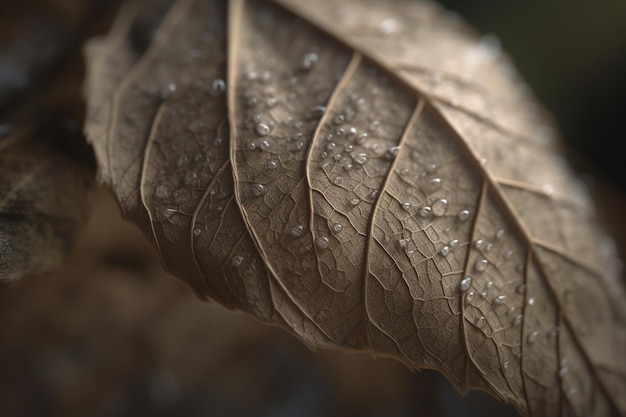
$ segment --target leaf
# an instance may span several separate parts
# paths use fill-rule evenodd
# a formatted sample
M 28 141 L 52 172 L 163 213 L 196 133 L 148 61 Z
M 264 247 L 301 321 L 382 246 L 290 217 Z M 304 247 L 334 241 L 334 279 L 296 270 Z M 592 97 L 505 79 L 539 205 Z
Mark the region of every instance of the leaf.
M 56 145 L 59 135 L 67 134 L 52 130 L 47 126 L 37 126 L 33 128 L 18 127 L 14 129 L 6 124 L 0 126 L 0 282 L 13 282 L 25 276 L 46 272 L 59 266 L 71 248 L 89 213 L 89 193 L 93 184 L 92 173 L 83 165 L 60 151 Z M 3 138 L 2 127 L 6 131 Z
M 88 136 L 95 148 L 102 180 L 114 189 L 124 213 L 152 239 L 168 269 L 191 286 L 198 295 L 287 328 L 312 347 L 340 347 L 398 358 L 411 368 L 432 368 L 444 373 L 461 392 L 477 387 L 515 405 L 523 415 L 626 415 L 626 367 L 621 354 L 626 350 L 624 292 L 613 242 L 598 224 L 586 189 L 569 168 L 554 130 L 492 38 L 479 39 L 457 19 L 430 2 L 321 1 L 315 2 L 243 0 L 219 1 L 181 0 L 154 4 L 128 3 L 109 35 L 88 45 Z

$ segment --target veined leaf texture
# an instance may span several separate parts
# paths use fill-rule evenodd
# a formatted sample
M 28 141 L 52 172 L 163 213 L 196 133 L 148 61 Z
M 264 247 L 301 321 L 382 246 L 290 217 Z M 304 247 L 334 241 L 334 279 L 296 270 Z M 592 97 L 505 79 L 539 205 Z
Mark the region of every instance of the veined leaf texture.
M 289 329 L 312 347 L 338 347 L 395 357 L 411 368 L 431 368 L 442 372 L 462 393 L 471 388 L 485 389 L 529 416 L 604 416 L 626 414 L 626 315 L 623 286 L 613 243 L 597 222 L 587 190 L 567 166 L 560 143 L 546 117 L 493 39 L 476 37 L 461 21 L 430 2 L 251 0 L 182 0 L 126 4 L 109 35 L 88 45 L 87 134 L 96 151 L 101 179 L 113 188 L 125 214 L 151 238 L 168 270 L 185 282 L 200 296 Z

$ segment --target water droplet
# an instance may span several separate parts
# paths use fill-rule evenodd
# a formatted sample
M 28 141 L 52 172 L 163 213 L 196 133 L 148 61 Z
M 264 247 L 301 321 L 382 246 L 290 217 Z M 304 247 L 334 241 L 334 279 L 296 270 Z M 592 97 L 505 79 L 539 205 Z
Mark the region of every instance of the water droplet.
M 333 122 L 336 125 L 340 125 L 344 123 L 345 121 L 345 116 L 341 114 L 339 114 L 334 117 Z
M 279 101 L 275 98 L 273 97 L 266 99 L 266 105 L 271 108 L 276 106 L 276 105 L 278 102 Z
M 481 316 L 476 319 L 476 323 L 475 321 L 477 327 L 482 328 L 486 325 L 486 321 L 485 317 Z
M 458 219 L 461 221 L 466 221 L 469 219 L 470 215 L 470 214 L 469 210 L 461 210 L 458 214 Z
M 384 20 L 379 24 L 378 29 L 380 33 L 384 35 L 388 35 L 394 33 L 398 28 L 399 24 L 396 19 L 390 18 L 389 18 Z
M 321 117 L 326 111 L 326 107 L 321 105 L 317 105 L 317 106 L 312 107 L 311 111 L 314 117 Z
M 160 185 L 156 188 L 155 193 L 155 195 L 159 198 L 165 198 L 169 196 L 170 195 L 170 191 L 168 187 L 164 185 Z
M 262 184 L 254 183 L 251 188 L 253 196 L 256 197 L 260 197 L 264 195 L 267 191 L 265 187 Z
M 373 120 L 368 127 L 368 130 L 371 132 L 375 131 L 378 127 L 380 125 L 380 121 L 378 120 Z
M 368 134 L 366 133 L 361 133 L 356 137 L 355 142 L 357 144 L 363 144 L 368 136 Z
M 460 283 L 460 287 L 461 291 L 465 292 L 466 291 L 471 287 L 471 283 L 472 279 L 470 276 L 466 276 L 468 277 L 463 278 Z
M 507 370 L 505 369 L 507 369 L 509 365 L 509 361 L 504 361 L 502 364 L 503 369 Z
M 421 217 L 427 217 L 430 215 L 432 211 L 431 207 L 427 206 L 420 208 L 419 212 L 418 212 Z
M 523 321 L 523 315 L 518 315 L 514 317 L 513 322 L 514 325 L 518 325 L 522 323 Z
M 329 246 L 329 241 L 328 237 L 324 236 L 321 236 L 317 238 L 316 241 L 317 246 L 321 249 L 327 249 Z
M 391 146 L 387 151 L 385 155 L 385 158 L 389 160 L 393 160 L 396 157 L 400 150 L 400 147 L 398 146 Z
M 359 153 L 356 157 L 353 158 L 353 161 L 358 164 L 361 165 L 365 164 L 368 161 L 367 154 L 363 153 Z
M 262 150 L 266 150 L 270 148 L 270 143 L 267 141 L 265 140 L 260 142 L 259 147 Z
M 296 238 L 302 236 L 304 232 L 304 227 L 301 225 L 295 225 L 297 226 L 293 226 L 290 232 L 291 235 Z
M 351 139 L 357 136 L 358 131 L 357 130 L 355 127 L 350 127 L 348 130 L 347 135 L 346 135 L 348 139 Z
M 333 142 L 331 142 L 327 144 L 326 149 L 329 150 L 334 150 L 336 146 L 337 145 Z
M 492 243 L 488 243 L 485 248 L 486 253 L 487 252 L 489 252 L 493 249 L 493 245 Z
M 506 259 L 510 259 L 513 255 L 515 253 L 511 250 L 510 250 L 505 253 L 505 257 Z
M 318 54 L 314 52 L 311 52 L 304 55 L 302 63 L 302 69 L 307 70 L 307 71 L 312 69 L 314 65 L 319 59 L 319 58 Z
M 277 168 L 278 166 L 278 162 L 274 160 L 269 160 L 267 163 L 267 167 L 272 170 Z
M 402 208 L 407 211 L 409 211 L 411 208 L 411 203 L 409 202 L 406 202 L 402 203 Z
M 177 88 L 176 84 L 172 83 L 170 83 L 162 90 L 161 94 L 161 98 L 165 100 L 166 99 L 176 92 Z
M 427 166 L 426 171 L 428 173 L 434 173 L 437 169 L 438 168 L 437 164 L 431 164 Z
M 474 245 L 476 249 L 481 249 L 484 243 L 484 240 L 482 239 L 477 239 L 474 244 Z
M 433 215 L 439 217 L 444 215 L 447 209 L 448 201 L 445 199 L 438 199 L 432 206 L 432 211 Z
M 348 164 L 344 166 L 344 170 L 347 171 L 351 171 L 353 169 L 353 165 L 352 164 Z
M 536 340 L 539 334 L 539 332 L 537 331 L 533 331 L 528 335 L 527 340 L 528 344 L 533 344 Z
M 504 229 L 500 229 L 496 232 L 495 236 L 497 239 L 501 239 L 504 235 L 505 233 Z
M 476 294 L 472 291 L 470 291 L 466 294 L 465 298 L 465 302 L 468 304 L 472 301 L 475 295 Z
M 214 96 L 215 95 L 222 93 L 225 91 L 226 87 L 225 81 L 222 79 L 214 79 L 212 83 L 211 88 L 211 92 Z
M 340 176 L 337 176 L 333 181 L 333 182 L 335 185 L 339 185 L 342 184 L 343 180 L 344 179 Z
M 506 296 L 505 295 L 501 295 L 494 298 L 494 303 L 497 304 L 503 304 L 505 302 L 506 298 Z
M 337 223 L 333 226 L 333 230 L 335 233 L 339 233 L 343 229 L 343 225 L 339 223 Z
M 243 264 L 245 259 L 241 256 L 234 256 L 231 260 L 231 264 L 236 268 L 240 268 Z
M 247 102 L 246 102 L 249 107 L 253 107 L 258 103 L 258 99 L 255 97 L 253 96 L 248 98 Z
M 202 232 L 203 231 L 199 228 L 194 228 L 193 233 L 195 236 L 199 236 Z
M 530 297 L 528 300 L 528 305 L 532 305 L 531 306 L 535 304 L 535 299 L 534 297 Z
M 354 197 L 349 200 L 350 205 L 355 206 L 356 206 L 360 203 L 360 199 L 358 197 Z
M 379 194 L 378 190 L 374 190 L 370 193 L 370 196 L 372 199 L 376 199 L 377 198 Z
M 441 249 L 440 253 L 444 256 L 447 256 L 450 252 L 450 248 L 449 246 L 445 246 Z
M 435 190 L 440 188 L 442 184 L 442 182 L 441 178 L 434 178 L 429 181 L 430 186 L 431 190 Z M 469 216 L 469 211 L 468 214 Z
M 478 271 L 485 271 L 487 268 L 489 263 L 488 260 L 484 259 L 476 261 L 475 265 L 475 269 Z
M 353 145 L 349 144 L 345 144 L 344 148 L 345 152 L 349 153 L 353 151 L 354 149 Z
M 257 123 L 256 130 L 257 134 L 261 136 L 266 136 L 271 132 L 271 128 L 266 124 L 264 123 L 259 123 L 258 125 Z
M 459 246 L 460 242 L 458 239 L 451 240 L 449 244 L 451 248 L 455 248 Z
M 335 154 L 333 157 L 334 160 L 336 161 L 340 161 L 342 157 L 342 155 L 340 154 Z

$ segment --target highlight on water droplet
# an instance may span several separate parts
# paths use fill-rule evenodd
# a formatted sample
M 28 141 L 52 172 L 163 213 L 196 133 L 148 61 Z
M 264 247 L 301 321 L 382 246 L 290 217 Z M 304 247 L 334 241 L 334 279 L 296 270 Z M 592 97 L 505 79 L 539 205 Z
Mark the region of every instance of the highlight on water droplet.
M 460 284 L 460 288 L 462 292 L 464 292 L 468 290 L 471 286 L 471 284 L 472 278 L 469 276 L 467 276 L 461 280 Z
M 302 69 L 307 70 L 307 71 L 312 69 L 314 65 L 319 59 L 319 57 L 317 53 L 313 52 L 308 52 L 310 53 L 305 54 L 302 61 Z
M 317 246 L 321 249 L 327 249 L 329 246 L 329 241 L 328 237 L 324 236 L 321 236 L 317 238 L 316 241 Z
M 432 206 L 432 212 L 434 216 L 439 217 L 444 215 L 447 209 L 448 203 L 449 202 L 445 199 L 438 199 Z
M 475 264 L 475 269 L 480 272 L 485 271 L 487 268 L 489 263 L 488 260 L 484 259 L 480 259 L 482 260 L 477 260 Z
M 493 301 L 496 304 L 503 304 L 505 301 L 506 300 L 506 296 L 505 295 L 501 295 L 496 297 L 495 297 Z
M 431 214 L 432 210 L 431 207 L 427 206 L 420 208 L 419 212 L 418 212 L 421 217 L 427 217 Z
M 242 266 L 245 260 L 243 256 L 242 256 L 236 255 L 238 256 L 234 256 L 231 260 L 231 264 L 236 268 L 238 268 Z
M 265 187 L 261 184 L 256 183 L 252 185 L 251 190 L 254 197 L 260 197 L 264 195 L 267 191 Z
M 257 123 L 256 130 L 257 134 L 261 136 L 266 136 L 270 134 L 271 130 L 270 126 L 264 123 L 259 123 L 258 125 Z
M 304 232 L 304 227 L 301 225 L 296 225 L 292 227 L 290 233 L 293 237 L 297 237 L 295 238 L 302 236 Z
M 436 190 L 440 188 L 442 184 L 442 182 L 441 178 L 432 178 L 429 183 L 431 190 Z M 469 216 L 469 213 L 466 209 L 467 213 Z
M 470 215 L 470 211 L 468 210 L 461 210 L 458 214 L 458 219 L 461 221 L 466 221 L 469 219 Z
M 534 331 L 530 333 L 527 338 L 527 342 L 528 344 L 532 344 L 536 341 L 539 334 L 539 332 L 538 331 Z

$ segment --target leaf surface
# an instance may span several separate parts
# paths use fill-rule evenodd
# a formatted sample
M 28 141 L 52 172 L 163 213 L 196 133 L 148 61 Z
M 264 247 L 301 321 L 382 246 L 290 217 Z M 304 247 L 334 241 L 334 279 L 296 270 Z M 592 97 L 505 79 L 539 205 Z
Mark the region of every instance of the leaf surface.
M 114 189 L 124 212 L 152 239 L 168 269 L 191 286 L 198 295 L 290 329 L 312 347 L 340 347 L 394 357 L 411 367 L 441 370 L 461 392 L 481 388 L 514 405 L 525 415 L 609 415 L 626 413 L 626 368 L 621 353 L 626 350 L 624 292 L 613 243 L 597 222 L 587 190 L 569 168 L 552 127 L 492 38 L 478 38 L 457 19 L 430 2 L 321 1 L 317 2 L 241 0 L 223 1 L 182 0 L 153 4 L 129 3 L 109 35 L 88 45 L 88 136 L 95 148 L 102 179 Z
M 21 127 L 13 128 L 6 124 L 0 127 L 6 129 L 6 133 L 0 131 L 0 282 L 14 282 L 25 276 L 46 272 L 60 265 L 70 250 L 89 214 L 89 195 L 94 183 L 90 170 L 62 152 L 55 144 L 62 133 L 42 127 L 28 128 Z

